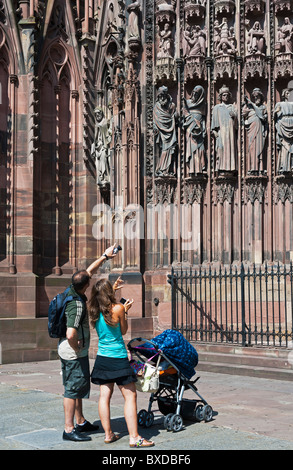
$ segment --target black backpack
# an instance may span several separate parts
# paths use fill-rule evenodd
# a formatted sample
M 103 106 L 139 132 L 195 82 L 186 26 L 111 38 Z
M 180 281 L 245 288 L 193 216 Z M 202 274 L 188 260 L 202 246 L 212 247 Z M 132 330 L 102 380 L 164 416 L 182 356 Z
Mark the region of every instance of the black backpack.
M 50 303 L 48 313 L 48 333 L 51 338 L 66 338 L 66 328 L 67 330 L 66 321 L 66 317 L 65 312 L 67 303 L 75 299 L 83 301 L 79 296 L 68 295 L 70 288 L 69 286 L 65 291 L 56 295 Z

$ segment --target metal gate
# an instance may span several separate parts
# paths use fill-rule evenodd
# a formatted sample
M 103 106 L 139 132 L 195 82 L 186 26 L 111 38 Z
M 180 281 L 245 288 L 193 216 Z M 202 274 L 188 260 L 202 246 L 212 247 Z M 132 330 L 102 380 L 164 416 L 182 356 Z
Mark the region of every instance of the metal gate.
M 293 301 L 293 266 L 291 262 L 290 266 L 279 266 L 281 265 L 258 267 L 254 265 L 245 269 L 244 265 L 214 270 L 210 268 L 204 269 L 203 267 L 177 270 L 173 268 L 168 280 L 172 289 L 172 328 L 178 330 L 190 341 L 218 342 L 235 343 L 243 345 L 252 345 L 282 347 L 287 347 L 292 339 Z

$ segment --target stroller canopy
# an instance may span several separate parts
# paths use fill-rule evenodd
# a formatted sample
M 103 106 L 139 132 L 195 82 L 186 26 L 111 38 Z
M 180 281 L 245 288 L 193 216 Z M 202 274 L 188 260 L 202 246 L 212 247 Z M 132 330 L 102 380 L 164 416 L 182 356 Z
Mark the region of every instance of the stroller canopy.
M 198 354 L 194 347 L 187 341 L 181 333 L 175 330 L 168 329 L 159 335 L 153 338 L 151 342 L 155 343 L 168 359 L 170 359 L 182 374 L 189 380 L 195 373 L 195 368 L 198 362 Z

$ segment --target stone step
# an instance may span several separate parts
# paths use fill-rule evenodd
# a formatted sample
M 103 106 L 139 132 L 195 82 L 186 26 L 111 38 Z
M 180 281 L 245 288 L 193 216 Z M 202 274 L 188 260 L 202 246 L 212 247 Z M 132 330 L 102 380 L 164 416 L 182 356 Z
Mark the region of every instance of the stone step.
M 293 381 L 293 371 L 289 369 L 288 370 L 275 368 L 263 367 L 259 367 L 243 365 L 238 365 L 221 363 L 199 362 L 196 368 L 196 372 L 205 371 L 210 372 L 244 376 L 253 377 L 265 378 L 269 379 L 289 381 Z
M 246 355 L 229 354 L 210 352 L 205 352 L 199 351 L 199 357 L 200 361 L 211 362 L 221 362 L 226 364 L 241 365 L 255 366 L 275 368 L 279 368 L 292 370 L 292 366 L 289 361 L 285 358 L 271 357 L 252 355 Z
M 199 356 L 199 362 L 196 369 L 199 370 L 237 375 L 242 375 L 293 381 L 293 349 L 250 347 L 243 347 L 236 345 L 229 345 L 202 343 L 197 343 L 193 346 L 197 349 Z
M 58 340 L 50 338 L 48 334 L 48 318 L 10 318 L 8 319 L 0 319 L 0 363 L 6 364 L 13 363 L 28 362 L 40 360 L 50 360 L 56 358 L 56 353 Z
M 213 351 L 226 353 L 229 352 L 241 354 L 246 354 L 250 355 L 256 353 L 257 355 L 272 356 L 276 356 L 281 357 L 287 354 L 289 348 L 278 347 L 272 346 L 247 346 L 243 347 L 242 345 L 230 343 L 214 343 L 196 342 L 190 341 L 196 348 L 196 349 L 200 349 L 206 351 Z

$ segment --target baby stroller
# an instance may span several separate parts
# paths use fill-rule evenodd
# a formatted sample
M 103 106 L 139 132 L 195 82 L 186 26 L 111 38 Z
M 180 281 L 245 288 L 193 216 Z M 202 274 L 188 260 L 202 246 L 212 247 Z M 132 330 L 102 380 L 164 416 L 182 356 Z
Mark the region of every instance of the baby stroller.
M 145 363 L 145 358 L 154 362 L 160 361 L 159 370 L 160 370 L 158 390 L 150 395 L 148 410 L 140 410 L 138 414 L 138 425 L 145 427 L 151 427 L 154 421 L 154 414 L 151 410 L 153 403 L 157 401 L 159 410 L 164 416 L 164 428 L 169 431 L 178 432 L 183 428 L 184 420 L 198 422 L 203 421 L 208 422 L 212 420 L 213 414 L 213 409 L 199 393 L 195 383 L 199 380 L 200 376 L 194 380 L 190 380 L 195 372 L 192 366 L 197 364 L 197 352 L 179 332 L 175 330 L 167 330 L 162 334 L 150 340 L 139 337 L 132 339 L 128 344 L 128 348 L 132 355 L 132 358 L 136 357 L 141 362 Z M 184 392 L 188 390 L 193 391 L 197 398 L 193 399 L 187 399 L 183 398 Z M 177 358 L 179 349 L 182 354 L 182 360 Z M 172 343 L 176 347 L 169 347 L 170 339 Z M 188 368 L 188 358 L 191 358 L 190 363 Z

